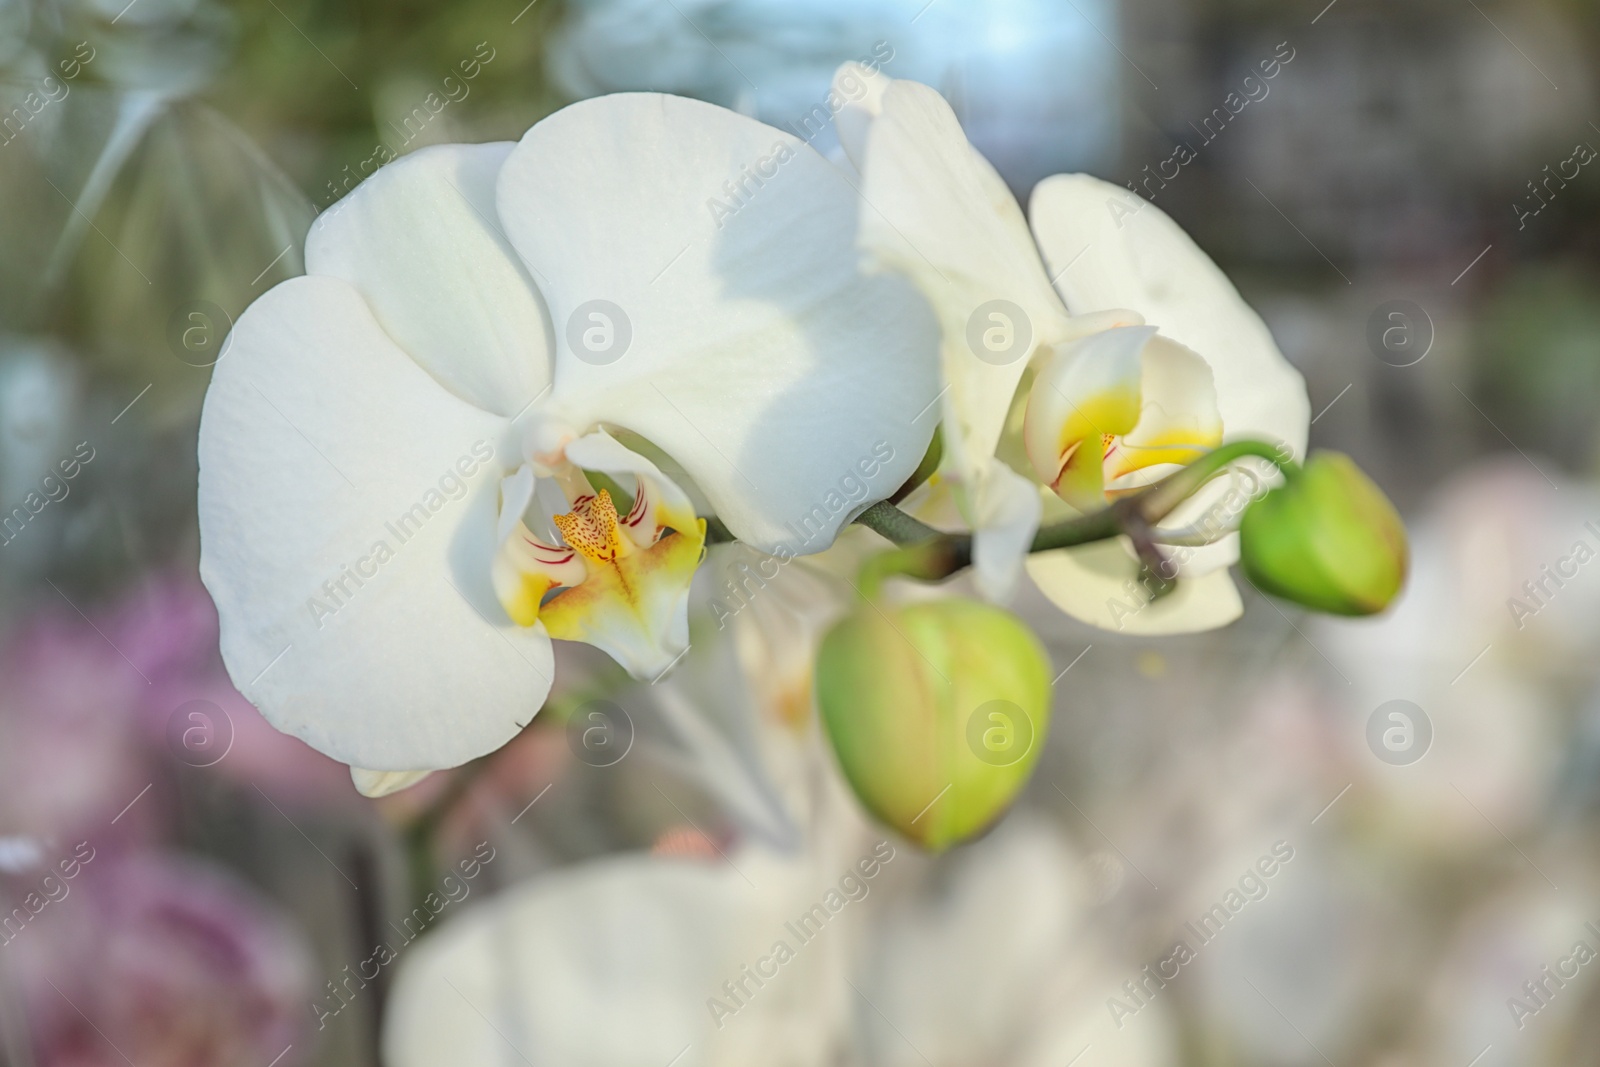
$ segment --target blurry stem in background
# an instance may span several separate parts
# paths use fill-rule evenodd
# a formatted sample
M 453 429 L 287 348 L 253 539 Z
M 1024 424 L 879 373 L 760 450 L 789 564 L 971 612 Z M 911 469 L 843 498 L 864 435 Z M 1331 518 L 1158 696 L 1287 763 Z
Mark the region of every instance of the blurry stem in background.
M 0 1061 L 18 1067 L 33 1067 L 35 1061 L 32 1054 L 27 1021 L 23 1014 L 23 993 L 9 963 L 15 953 L 0 957 L 0 1057 Z
M 434 844 L 439 828 L 493 762 L 507 748 L 503 747 L 453 769 L 438 772 L 449 775 L 449 780 L 441 792 L 421 811 L 404 825 L 401 832 L 407 867 L 408 884 L 413 906 L 419 905 L 429 892 L 433 892 L 444 869 L 439 866 Z M 577 708 L 590 700 L 614 695 L 631 682 L 627 673 L 618 668 L 600 676 L 594 684 L 549 700 L 534 721 L 548 724 L 553 720 L 564 724 Z
M 405 826 L 402 837 L 407 867 L 407 875 L 411 907 L 420 906 L 432 890 L 438 875 L 438 864 L 433 845 L 436 830 L 490 763 L 493 754 L 470 761 L 454 772 L 442 792 L 414 819 Z
M 1040 529 L 1029 550 L 1035 553 L 1088 544 L 1128 535 L 1141 560 L 1160 585 L 1170 588 L 1165 557 L 1161 553 L 1162 534 L 1154 526 L 1235 461 L 1252 456 L 1268 460 L 1292 479 L 1300 469 L 1275 446 L 1262 441 L 1244 440 L 1218 447 L 1165 479 L 1117 500 L 1100 510 Z M 942 581 L 971 565 L 973 540 L 970 534 L 948 534 L 934 529 L 884 501 L 867 508 L 855 521 L 902 547 L 870 558 L 861 570 L 859 589 L 863 597 L 874 598 L 884 579 L 895 575 L 925 581 Z
M 357 890 L 358 904 L 357 920 L 363 944 L 375 945 L 388 940 L 382 924 L 385 913 L 383 896 L 377 888 L 382 882 L 376 844 L 370 839 L 358 839 L 352 846 L 352 861 L 361 885 L 367 888 Z M 372 981 L 375 987 L 375 1008 L 367 1012 L 365 1017 L 371 1028 L 370 1035 L 371 1047 L 376 1049 L 381 1042 L 381 1030 L 384 1007 L 388 1002 L 391 975 L 381 971 Z M 420 900 L 413 903 L 413 907 L 420 905 Z M 378 1064 L 375 1055 L 372 1062 Z

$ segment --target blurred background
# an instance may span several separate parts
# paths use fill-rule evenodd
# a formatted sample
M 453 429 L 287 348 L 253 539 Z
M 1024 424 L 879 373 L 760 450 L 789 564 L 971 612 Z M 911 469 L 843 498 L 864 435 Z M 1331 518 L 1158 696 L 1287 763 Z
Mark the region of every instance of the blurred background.
M 689 1063 L 1498 1066 L 1600 1062 L 1600 565 L 1600 108 L 1600 7 L 1577 0 L 458 0 L 450 5 L 299 0 L 0 0 L 0 1061 L 12 1066 Z M 217 655 L 216 615 L 196 575 L 195 443 L 201 400 L 230 322 L 253 298 L 300 270 L 301 240 L 314 217 L 388 160 L 428 143 L 510 139 L 564 103 L 604 92 L 652 89 L 700 97 L 787 127 L 823 99 L 834 67 L 886 49 L 885 73 L 936 86 L 1021 198 L 1045 175 L 1082 169 L 1150 195 L 1227 269 L 1309 383 L 1314 445 L 1349 451 L 1399 503 L 1413 534 L 1414 576 L 1399 607 L 1375 622 L 1315 620 L 1252 595 L 1244 620 L 1217 634 L 1155 642 L 1091 630 L 1023 597 L 1060 674 L 1050 744 L 1026 796 L 993 834 L 934 861 L 864 824 L 817 739 L 806 681 L 813 642 L 844 601 L 828 571 L 796 563 L 726 632 L 697 614 L 695 651 L 667 684 L 634 688 L 588 647 L 558 645 L 560 689 L 523 736 L 498 754 L 376 803 L 355 794 L 345 769 L 270 728 L 231 686 Z M 892 853 L 860 902 L 744 1005 L 721 990 L 882 839 Z M 717 549 L 702 585 L 741 559 Z M 1219 931 L 1201 920 L 1220 902 L 1233 914 Z

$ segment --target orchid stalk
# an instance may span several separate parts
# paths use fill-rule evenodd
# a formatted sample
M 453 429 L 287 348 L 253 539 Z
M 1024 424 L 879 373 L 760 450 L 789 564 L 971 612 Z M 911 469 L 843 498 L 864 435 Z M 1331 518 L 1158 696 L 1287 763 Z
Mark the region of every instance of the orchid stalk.
M 1170 581 L 1176 570 L 1160 553 L 1160 545 L 1209 544 L 1233 531 L 1217 528 L 1194 537 L 1174 537 L 1157 529 L 1156 525 L 1231 465 L 1248 456 L 1266 460 L 1288 475 L 1298 471 L 1298 465 L 1284 456 L 1281 447 L 1247 439 L 1222 446 L 1167 477 L 1098 510 L 1038 529 L 1028 549 L 1030 553 L 1048 552 L 1101 542 L 1121 536 L 1133 537 L 1157 578 Z M 932 582 L 951 578 L 973 564 L 974 535 L 967 533 L 946 533 L 929 526 L 884 500 L 869 507 L 855 520 L 901 547 L 872 557 L 864 565 L 859 586 L 863 596 L 872 597 L 885 577 L 897 576 Z

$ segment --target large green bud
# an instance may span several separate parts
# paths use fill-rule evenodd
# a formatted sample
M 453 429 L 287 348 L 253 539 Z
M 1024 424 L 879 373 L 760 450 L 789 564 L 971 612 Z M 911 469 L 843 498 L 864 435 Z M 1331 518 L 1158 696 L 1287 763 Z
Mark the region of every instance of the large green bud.
M 824 637 L 817 659 L 817 697 L 825 727 L 841 766 L 859 799 L 877 818 L 927 849 L 939 851 L 982 832 L 1006 810 L 1030 775 L 1047 736 L 1050 691 L 1049 658 L 1029 628 L 1012 613 L 969 600 L 945 599 L 898 607 L 863 604 Z
M 1288 472 L 1286 482 L 1246 509 L 1240 526 L 1242 568 L 1252 583 L 1265 592 L 1323 612 L 1353 616 L 1377 614 L 1386 608 L 1402 588 L 1408 568 L 1408 545 L 1404 526 L 1390 501 L 1347 455 L 1334 452 L 1317 452 L 1301 470 Z

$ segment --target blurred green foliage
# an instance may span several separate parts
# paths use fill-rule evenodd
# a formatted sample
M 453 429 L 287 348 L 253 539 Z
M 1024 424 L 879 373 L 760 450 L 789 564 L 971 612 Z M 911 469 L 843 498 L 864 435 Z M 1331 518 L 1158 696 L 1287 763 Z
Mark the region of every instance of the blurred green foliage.
M 1471 362 L 1473 394 L 1501 430 L 1521 447 L 1556 456 L 1573 469 L 1593 468 L 1600 458 L 1594 413 L 1595 398 L 1600 397 L 1600 276 L 1587 264 L 1568 262 L 1532 263 L 1518 267 L 1490 297 L 1475 333 Z
M 194 555 L 194 437 L 210 372 L 233 320 L 263 291 L 302 270 L 301 248 L 312 220 L 385 162 L 430 143 L 514 139 L 562 103 L 546 85 L 542 40 L 560 13 L 559 0 L 510 3 L 324 3 L 311 0 L 33 0 L 0 8 L 0 123 L 0 190 L 6 195 L 0 230 L 0 369 L 48 349 L 69 389 L 62 409 L 38 415 L 104 447 L 95 486 L 60 508 L 65 532 L 26 564 L 12 552 L 0 577 L 31 582 L 41 573 L 88 593 L 111 588 L 159 560 Z M 0 475 L 0 499 L 9 501 L 20 489 Z

